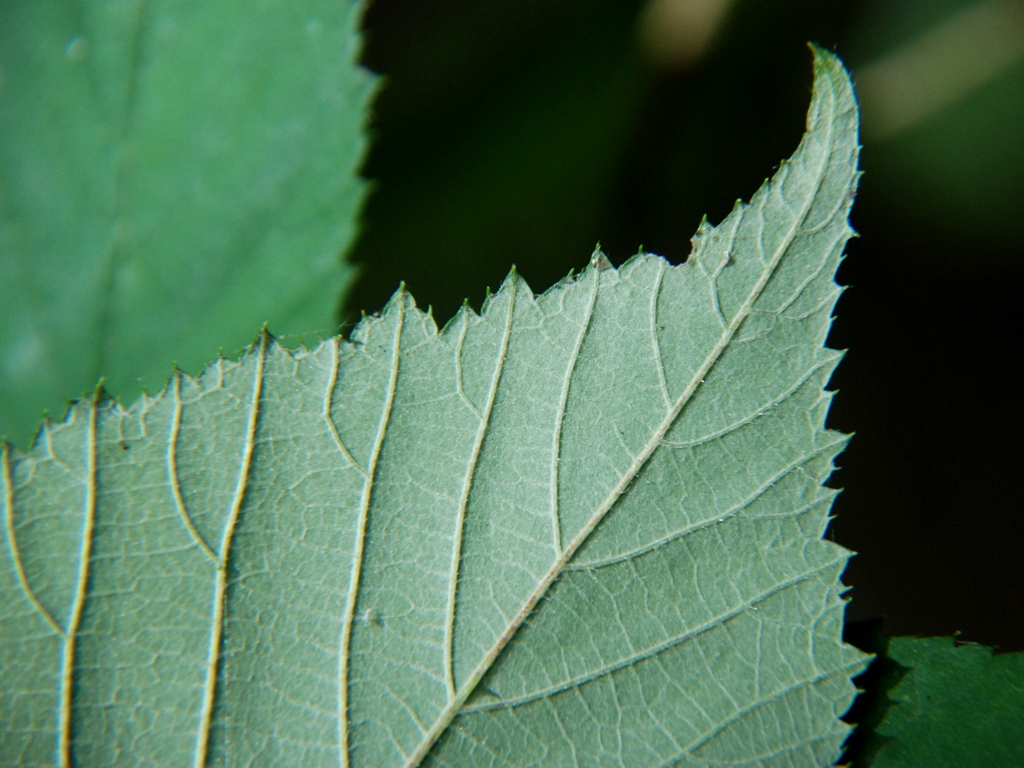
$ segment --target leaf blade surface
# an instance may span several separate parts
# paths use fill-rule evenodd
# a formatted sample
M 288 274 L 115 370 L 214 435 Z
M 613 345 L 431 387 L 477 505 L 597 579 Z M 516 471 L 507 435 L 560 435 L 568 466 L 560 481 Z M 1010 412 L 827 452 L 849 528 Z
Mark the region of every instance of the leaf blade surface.
M 856 181 L 856 110 L 847 76 L 835 56 L 817 50 L 815 88 L 804 143 L 768 184 L 716 228 L 702 227 L 688 263 L 675 267 L 648 253 L 610 270 L 596 253 L 591 267 L 537 297 L 514 272 L 478 315 L 465 308 L 441 332 L 402 290 L 380 316 L 364 320 L 348 343 L 333 338 L 314 350 L 289 352 L 265 337 L 238 363 L 219 361 L 195 381 L 179 375 L 162 395 L 122 408 L 81 404 L 26 455 L 6 454 L 8 542 L 2 589 L 19 635 L 30 627 L 41 649 L 58 660 L 68 641 L 43 617 L 30 596 L 46 592 L 56 606 L 85 591 L 69 730 L 63 744 L 54 714 L 63 691 L 50 663 L 29 671 L 8 662 L 26 651 L 6 634 L 0 638 L 5 720 L 30 715 L 78 765 L 101 765 L 126 756 L 148 764 L 457 765 L 829 764 L 836 759 L 847 729 L 838 719 L 855 695 L 849 678 L 864 666 L 864 656 L 841 643 L 844 549 L 822 539 L 834 492 L 823 485 L 846 438 L 823 427 L 830 396 L 824 388 L 839 355 L 823 346 L 839 289 L 832 279 L 850 230 L 846 218 Z M 33 482 L 65 452 L 82 454 L 82 424 L 93 424 L 93 473 L 63 470 L 69 499 L 95 493 L 90 555 L 52 588 L 43 576 L 60 557 L 72 562 L 84 529 L 80 515 L 53 516 L 59 502 Z M 46 740 L 21 729 L 5 735 L 4 750 L 41 750 Z

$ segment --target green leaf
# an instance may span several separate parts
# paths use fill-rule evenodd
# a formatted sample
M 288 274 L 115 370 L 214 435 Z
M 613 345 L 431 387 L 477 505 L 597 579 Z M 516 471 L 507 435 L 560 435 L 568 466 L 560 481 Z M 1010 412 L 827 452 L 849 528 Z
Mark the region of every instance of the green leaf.
M 887 658 L 905 668 L 895 676 L 899 681 L 889 692 L 884 718 L 876 728 L 866 764 L 882 768 L 889 766 L 904 768 L 958 765 L 999 768 L 1024 764 L 1024 745 L 1020 739 L 1024 729 L 1024 652 L 993 655 L 991 649 L 975 644 L 956 644 L 955 638 L 901 638 L 889 640 Z
M 373 77 L 358 67 L 360 2 L 329 0 L 253 4 L 239 0 L 65 3 L 10 0 L 0 5 L 0 432 L 25 443 L 44 409 L 62 415 L 68 397 L 93 388 L 102 375 L 107 390 L 135 399 L 141 382 L 154 392 L 165 384 L 172 360 L 195 372 L 222 348 L 231 353 L 249 344 L 255 328 L 268 321 L 277 333 L 334 332 L 336 307 L 352 273 L 341 257 L 353 236 L 364 185 L 356 175 L 365 144 L 362 132 Z
M 849 727 L 840 721 L 867 657 L 842 642 L 844 549 L 822 538 L 836 491 L 823 487 L 847 438 L 823 428 L 831 395 L 823 389 L 841 354 L 825 347 L 857 173 L 857 113 L 848 77 L 836 57 L 816 49 L 816 77 L 806 136 L 791 161 L 718 227 L 702 226 L 689 261 L 678 267 L 644 253 L 615 270 L 598 251 L 587 269 L 537 297 L 514 272 L 478 315 L 466 307 L 442 330 L 400 290 L 382 315 L 364 319 L 348 342 L 333 338 L 311 351 L 284 349 L 265 334 L 238 363 L 219 360 L 196 380 L 176 375 L 166 390 L 127 409 L 100 399 L 75 405 L 64 424 L 46 427 L 31 452 L 3 454 L 6 545 L 0 570 L 0 754 L 5 762 L 46 764 L 454 766 L 569 765 L 828 765 L 837 758 Z

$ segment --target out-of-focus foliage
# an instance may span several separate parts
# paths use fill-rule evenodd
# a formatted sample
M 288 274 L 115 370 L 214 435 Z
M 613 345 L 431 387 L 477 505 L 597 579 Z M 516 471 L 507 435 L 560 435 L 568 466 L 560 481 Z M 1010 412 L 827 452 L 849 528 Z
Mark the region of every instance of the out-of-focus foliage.
M 1020 0 L 889 0 L 868 4 L 851 32 L 849 48 L 844 48 L 859 82 L 873 185 L 886 204 L 925 220 L 951 235 L 974 239 L 982 229 L 986 237 L 1019 242 L 1024 236 L 1024 52 L 1024 3 Z M 999 260 L 1019 257 L 1019 249 L 991 248 L 970 257 Z
M 373 78 L 357 66 L 361 4 L 350 0 L 316 0 L 256 5 L 238 0 L 64 3 L 6 0 L 0 3 L 0 433 L 24 445 L 45 410 L 59 418 L 67 401 L 104 380 L 107 389 L 131 402 L 139 394 L 139 381 L 152 390 L 163 386 L 173 362 L 194 373 L 223 349 L 230 354 L 249 343 L 265 322 L 277 333 L 332 332 L 339 295 L 352 276 L 341 255 L 352 239 L 363 194 L 357 171 L 363 155 L 363 126 Z
M 956 645 L 955 638 L 918 638 L 902 637 L 889 640 L 886 654 L 890 669 L 879 682 L 883 691 L 873 713 L 867 715 L 874 728 L 856 765 L 901 768 L 965 765 L 996 768 L 1024 764 L 1024 743 L 1019 736 L 1024 730 L 1024 652 L 994 655 L 991 649 L 975 644 Z

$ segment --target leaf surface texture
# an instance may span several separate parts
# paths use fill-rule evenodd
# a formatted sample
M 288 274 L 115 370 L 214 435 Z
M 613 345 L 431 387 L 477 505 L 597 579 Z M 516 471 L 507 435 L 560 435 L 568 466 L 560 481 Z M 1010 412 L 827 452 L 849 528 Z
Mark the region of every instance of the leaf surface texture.
M 835 491 L 823 487 L 846 438 L 823 427 L 831 396 L 824 388 L 840 354 L 825 347 L 857 173 L 857 113 L 848 78 L 837 58 L 818 49 L 807 133 L 793 158 L 716 228 L 703 225 L 685 265 L 642 253 L 616 270 L 597 252 L 588 268 L 537 297 L 514 272 L 478 315 L 467 307 L 440 331 L 403 290 L 345 341 L 333 338 L 311 351 L 288 351 L 265 334 L 238 363 L 219 361 L 194 380 L 179 374 L 163 393 L 124 410 L 111 402 L 79 403 L 63 424 L 47 427 L 29 453 L 4 453 L 5 545 L 0 568 L 0 750 L 6 763 L 83 765 L 522 766 L 559 765 L 828 765 L 838 758 L 848 727 L 841 722 L 865 656 L 841 642 L 845 549 L 822 539 Z
M 942 765 L 968 765 L 994 768 L 1024 764 L 1024 748 L 1019 734 L 1024 733 L 1024 652 L 993 655 L 992 649 L 974 644 L 956 645 L 955 638 L 924 638 L 900 637 L 889 640 L 887 657 L 902 667 L 884 705 L 885 716 L 875 729 L 864 764 L 881 768 L 890 767 L 909 768 Z
M 68 399 L 94 387 L 102 375 L 109 391 L 134 401 L 141 381 L 151 393 L 164 387 L 172 361 L 195 373 L 219 352 L 243 349 L 264 322 L 281 334 L 334 332 L 336 307 L 351 274 L 341 257 L 353 235 L 364 186 L 356 175 L 363 152 L 363 126 L 373 78 L 357 66 L 361 5 L 350 0 L 257 4 L 238 0 L 41 2 L 14 0 L 0 4 L 0 387 L 0 434 L 26 445 L 44 410 L 61 417 Z

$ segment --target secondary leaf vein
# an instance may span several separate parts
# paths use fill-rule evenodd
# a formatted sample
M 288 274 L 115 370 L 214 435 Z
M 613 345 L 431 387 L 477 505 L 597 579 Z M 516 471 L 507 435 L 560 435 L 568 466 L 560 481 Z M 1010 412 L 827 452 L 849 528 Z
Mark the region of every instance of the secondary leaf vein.
M 359 513 L 356 526 L 352 565 L 339 646 L 338 714 L 339 732 L 339 759 L 341 768 L 349 768 L 349 667 L 351 639 L 365 554 L 365 536 L 377 467 L 384 439 L 390 419 L 398 380 L 402 333 L 404 327 L 406 298 L 403 284 L 393 300 L 397 315 L 392 345 L 392 359 L 386 396 L 370 456 L 361 496 Z
M 510 296 L 505 326 L 487 399 L 475 439 L 466 474 L 456 516 L 448 588 L 444 648 L 445 681 L 449 702 L 456 696 L 454 662 L 454 637 L 458 582 L 466 513 L 475 473 L 484 440 L 489 429 L 493 408 L 505 363 L 510 339 L 519 284 L 518 278 L 514 274 L 510 279 Z
M 43 619 L 55 633 L 63 638 L 66 634 L 50 613 L 40 602 L 32 589 L 23 565 L 20 550 L 17 544 L 14 517 L 14 495 L 10 459 L 10 445 L 4 442 L 2 452 L 6 534 L 10 556 L 15 569 L 16 578 L 26 598 Z
M 212 563 L 217 564 L 218 558 L 212 549 L 195 526 L 189 514 L 182 494 L 176 456 L 183 408 L 180 389 L 181 383 L 181 372 L 176 370 L 172 380 L 173 405 L 171 425 L 167 453 L 167 461 L 169 481 L 176 508 L 184 524 L 192 538 Z
M 802 583 L 831 568 L 846 558 L 838 558 L 780 583 L 750 599 L 694 628 L 655 645 L 633 653 L 617 661 L 560 683 L 522 696 L 463 707 L 459 714 L 473 714 L 479 712 L 518 707 L 583 685 L 656 656 L 687 641 L 713 630 L 784 590 Z
M 556 554 L 560 556 L 562 552 L 561 530 L 559 508 L 559 467 L 562 435 L 567 401 L 571 384 L 572 373 L 576 368 L 583 341 L 589 330 L 595 307 L 600 279 L 600 270 L 593 268 L 587 271 L 592 275 L 592 286 L 585 316 L 568 363 L 560 395 L 553 432 L 553 443 L 551 457 L 551 474 L 549 482 L 551 497 L 551 511 L 553 544 Z
M 213 614 L 209 644 L 204 696 L 194 759 L 195 768 L 203 768 L 206 763 L 221 654 L 221 642 L 224 628 L 228 562 L 232 540 L 247 488 L 258 420 L 268 342 L 268 333 L 264 330 L 260 335 L 259 346 L 254 367 L 254 378 L 247 426 L 240 469 L 232 502 L 223 532 L 217 563 L 212 609 Z
M 335 337 L 330 344 L 331 352 L 331 369 L 325 393 L 323 415 L 336 446 L 350 465 L 366 478 L 368 472 L 358 464 L 342 439 L 331 413 L 333 405 L 333 395 L 337 380 L 339 364 L 338 353 L 338 346 L 342 343 L 340 337 Z
M 61 660 L 58 757 L 61 768 L 69 768 L 72 764 L 72 738 L 71 727 L 73 695 L 73 680 L 77 634 L 87 595 L 89 571 L 95 521 L 97 482 L 97 445 L 96 432 L 101 390 L 96 388 L 91 405 L 87 410 L 88 416 L 86 454 L 86 484 L 83 520 L 76 587 L 68 623 Z

